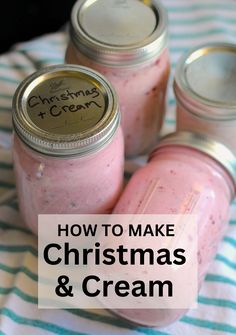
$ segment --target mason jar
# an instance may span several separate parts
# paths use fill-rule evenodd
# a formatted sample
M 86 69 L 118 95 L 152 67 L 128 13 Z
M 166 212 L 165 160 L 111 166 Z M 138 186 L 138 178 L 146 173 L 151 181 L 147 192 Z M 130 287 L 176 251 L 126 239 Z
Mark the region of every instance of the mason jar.
M 156 144 L 163 121 L 165 110 L 166 91 L 170 68 L 169 57 L 167 45 L 168 25 L 166 11 L 158 0 L 145 1 L 133 0 L 98 0 L 94 1 L 84 0 L 76 3 L 71 13 L 70 32 L 70 39 L 65 58 L 66 63 L 80 64 L 96 70 L 103 74 L 114 86 L 118 94 L 122 118 L 121 123 L 124 132 L 125 142 L 125 151 L 127 156 L 133 156 L 147 152 Z
M 207 44 L 191 50 L 182 57 L 178 62 L 175 76 L 174 87 L 177 103 L 177 129 L 181 131 L 195 131 L 213 136 L 219 141 L 227 145 L 236 155 L 236 142 L 235 138 L 236 126 L 236 97 L 235 93 L 236 79 L 236 45 L 227 43 L 214 43 Z
M 124 150 L 123 135 L 120 126 L 120 115 L 116 96 L 114 90 L 103 76 L 85 67 L 73 65 L 61 65 L 41 69 L 24 80 L 17 89 L 13 102 L 13 122 L 14 130 L 13 151 L 14 165 L 20 210 L 26 224 L 36 233 L 38 214 L 99 214 L 111 212 L 122 190 L 124 166 Z
M 151 155 L 147 164 L 134 173 L 114 209 L 113 214 L 192 214 L 196 216 L 197 232 L 198 285 L 200 286 L 209 267 L 216 253 L 217 248 L 227 226 L 230 205 L 235 195 L 236 165 L 236 159 L 232 152 L 225 146 L 204 135 L 188 132 L 177 132 L 165 137 Z M 178 319 L 185 314 L 187 310 L 169 309 L 116 309 L 115 313 L 132 322 L 145 326 L 165 327 Z M 157 249 L 158 245 L 156 245 L 150 236 L 150 248 Z M 163 245 L 169 245 L 170 237 L 163 237 Z M 148 276 L 149 267 L 145 269 Z

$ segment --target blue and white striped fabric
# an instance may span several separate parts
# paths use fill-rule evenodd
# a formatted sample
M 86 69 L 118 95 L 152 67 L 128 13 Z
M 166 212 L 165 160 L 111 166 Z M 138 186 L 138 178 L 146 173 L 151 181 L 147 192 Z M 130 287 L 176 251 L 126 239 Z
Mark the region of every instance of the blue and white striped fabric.
M 191 311 L 177 323 L 161 330 L 134 327 L 110 314 L 106 311 L 78 310 L 65 311 L 61 310 L 38 310 L 37 305 L 37 240 L 28 230 L 22 222 L 19 215 L 13 175 L 11 153 L 11 100 L 14 92 L 20 81 L 40 67 L 63 62 L 66 40 L 65 33 L 56 33 L 25 43 L 19 44 L 13 48 L 11 52 L 0 57 L 0 335 L 49 335 L 53 334 L 74 335 L 136 335 L 140 334 L 153 335 L 203 335 L 236 334 L 236 201 L 232 207 L 232 214 L 227 233 L 220 245 L 214 262 L 210 268 L 198 297 L 199 305 L 198 309 Z M 168 8 L 170 21 L 170 47 L 172 63 L 171 86 L 173 78 L 173 72 L 176 62 L 182 53 L 189 48 L 204 42 L 221 41 L 236 42 L 236 2 L 232 0 L 165 0 L 164 5 Z M 169 90 L 169 106 L 164 129 L 165 133 L 174 129 L 175 123 L 175 102 L 172 89 Z M 127 173 L 133 172 L 140 160 L 126 162 Z

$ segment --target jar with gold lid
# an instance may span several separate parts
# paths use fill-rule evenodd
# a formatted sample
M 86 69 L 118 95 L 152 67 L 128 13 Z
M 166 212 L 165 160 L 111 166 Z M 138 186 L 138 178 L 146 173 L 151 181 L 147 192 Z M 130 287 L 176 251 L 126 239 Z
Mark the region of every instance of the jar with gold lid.
M 13 123 L 14 129 L 13 154 L 17 188 L 21 213 L 26 223 L 33 231 L 37 233 L 37 214 L 92 214 L 109 213 L 114 205 L 121 191 L 123 182 L 124 150 L 123 137 L 120 125 L 120 115 L 116 95 L 113 89 L 103 76 L 87 68 L 74 65 L 59 65 L 38 71 L 27 78 L 21 83 L 15 94 L 13 102 Z

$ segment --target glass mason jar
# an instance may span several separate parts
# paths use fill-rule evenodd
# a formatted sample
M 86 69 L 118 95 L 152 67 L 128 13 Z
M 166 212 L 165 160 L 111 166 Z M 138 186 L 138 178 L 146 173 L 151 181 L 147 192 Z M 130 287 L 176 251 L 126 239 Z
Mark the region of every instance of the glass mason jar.
M 13 104 L 13 119 L 14 131 L 13 156 L 20 210 L 24 220 L 33 232 L 37 233 L 37 214 L 99 214 L 111 212 L 122 189 L 124 166 L 124 149 L 123 136 L 120 124 L 120 116 L 116 96 L 112 88 L 104 77 L 92 70 L 74 65 L 60 65 L 43 69 L 33 74 L 21 83 L 15 94 Z
M 177 130 L 194 131 L 211 135 L 226 145 L 236 154 L 236 143 L 235 139 L 236 125 L 236 97 L 235 93 L 236 77 L 236 45 L 225 43 L 215 43 L 201 46 L 195 49 L 191 50 L 181 58 L 177 65 L 174 84 L 174 88 L 177 102 Z
M 148 164 L 137 171 L 132 177 L 114 209 L 113 214 L 193 214 L 197 215 L 198 239 L 198 281 L 200 287 L 207 270 L 215 255 L 219 243 L 226 229 L 229 215 L 229 206 L 235 194 L 236 160 L 232 152 L 225 146 L 212 140 L 208 137 L 188 132 L 180 132 L 169 135 L 162 140 L 156 150 L 151 154 Z M 152 309 L 134 310 L 130 309 L 124 310 L 120 309 L 113 311 L 124 318 L 141 325 L 163 327 L 170 324 L 182 316 L 187 310 L 167 309 Z M 158 246 L 150 244 L 150 249 Z
M 144 153 L 156 144 L 165 113 L 166 91 L 170 68 L 167 44 L 168 26 L 167 13 L 158 0 L 147 1 L 127 0 L 98 0 L 94 1 L 84 0 L 76 3 L 72 11 L 70 29 L 70 39 L 65 58 L 66 63 L 80 64 L 96 70 L 103 74 L 114 86 L 118 94 L 121 112 L 121 124 L 124 132 L 125 142 L 125 151 L 127 156 L 132 156 Z

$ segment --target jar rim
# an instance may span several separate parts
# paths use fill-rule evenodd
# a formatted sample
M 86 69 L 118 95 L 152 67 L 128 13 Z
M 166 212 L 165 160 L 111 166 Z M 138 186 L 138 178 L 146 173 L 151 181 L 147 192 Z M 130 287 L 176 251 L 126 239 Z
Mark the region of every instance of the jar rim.
M 178 62 L 176 68 L 174 82 L 174 90 L 177 101 L 179 103 L 190 113 L 198 117 L 211 121 L 228 121 L 236 119 L 235 108 L 236 110 L 236 101 L 230 101 L 225 99 L 225 89 L 231 90 L 231 95 L 233 95 L 231 82 L 224 72 L 229 71 L 227 68 L 230 64 L 225 64 L 227 59 L 224 60 L 223 57 L 231 56 L 236 58 L 236 44 L 221 42 L 216 43 L 210 43 L 201 45 L 191 49 L 184 54 L 182 56 Z M 203 94 L 199 87 L 204 78 L 209 68 L 209 72 L 216 72 L 211 75 L 219 78 L 218 82 L 223 79 L 228 78 L 228 86 L 222 89 L 221 97 L 218 93 L 219 89 L 216 90 L 217 98 L 214 93 L 214 85 L 212 85 L 213 89 L 205 89 Z M 198 76 L 197 69 L 201 75 L 201 81 L 196 79 L 195 82 L 190 78 L 194 73 Z M 221 70 L 216 73 L 219 68 L 219 64 L 223 64 Z M 203 65 L 206 71 L 203 71 Z M 236 76 L 235 78 L 235 86 L 236 84 Z M 213 76 L 210 80 L 212 81 Z
M 120 115 L 116 93 L 111 85 L 102 75 L 97 72 L 85 67 L 76 65 L 58 65 L 46 67 L 35 72 L 26 78 L 18 87 L 13 98 L 13 125 L 14 129 L 22 141 L 34 150 L 47 155 L 56 156 L 64 156 L 83 155 L 98 150 L 108 142 L 114 135 L 120 123 Z M 54 128 L 56 118 L 50 121 L 53 127 L 49 129 L 49 116 L 48 107 L 39 104 L 40 114 L 43 110 L 48 117 L 42 127 L 39 120 L 35 121 L 35 111 L 29 108 L 29 97 L 32 97 L 32 93 L 38 92 L 49 93 L 48 87 L 52 80 L 56 81 L 56 79 L 67 78 L 68 82 L 72 78 L 76 81 L 80 80 L 80 85 L 82 85 L 84 80 L 85 85 L 96 85 L 102 98 L 101 113 L 95 121 L 89 121 L 88 126 L 86 123 L 86 128 L 81 127 L 82 122 L 78 114 L 73 112 L 73 117 L 77 118 L 75 123 L 70 123 L 65 120 L 66 130 L 64 128 L 60 133 Z M 93 104 L 87 103 L 88 108 L 86 112 L 90 110 L 92 120 L 94 116 L 94 109 L 90 106 Z M 66 88 L 61 87 L 60 96 L 65 99 Z M 53 101 L 59 102 L 59 96 L 54 94 Z M 51 103 L 49 98 L 40 97 L 42 102 L 45 98 L 48 103 Z M 80 95 L 76 96 L 79 102 L 81 100 Z M 77 113 L 81 112 L 79 107 Z M 63 123 L 61 128 L 65 127 Z
M 141 4 L 150 8 L 155 15 L 157 24 L 150 35 L 138 42 L 125 45 L 115 45 L 111 43 L 105 43 L 89 34 L 83 26 L 81 19 L 94 3 L 97 3 L 101 0 L 90 1 L 92 0 L 83 0 L 81 1 L 77 1 L 74 6 L 71 13 L 70 27 L 69 31 L 70 31 L 71 40 L 79 51 L 98 63 L 115 67 L 135 65 L 141 64 L 161 54 L 167 44 L 168 36 L 168 18 L 166 9 L 164 8 L 159 0 L 152 0 L 146 3 L 144 1 L 132 0 L 134 3 Z M 105 11 L 101 7 L 101 12 Z M 98 13 L 96 11 L 96 17 L 98 17 Z M 109 5 L 111 4 L 112 0 L 110 0 Z M 110 7 L 106 5 L 106 9 Z

